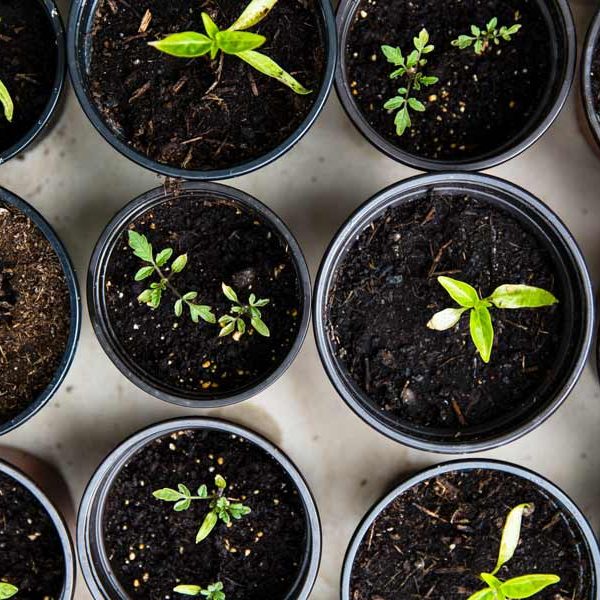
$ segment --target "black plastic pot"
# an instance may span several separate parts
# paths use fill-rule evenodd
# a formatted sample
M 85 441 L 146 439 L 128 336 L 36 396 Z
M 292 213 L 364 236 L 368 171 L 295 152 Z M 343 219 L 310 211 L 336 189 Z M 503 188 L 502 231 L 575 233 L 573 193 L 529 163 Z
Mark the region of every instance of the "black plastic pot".
M 16 144 L 5 150 L 0 152 L 0 165 L 24 151 L 43 131 L 46 127 L 50 123 L 59 104 L 64 85 L 66 74 L 66 58 L 64 28 L 56 4 L 54 0 L 38 0 L 43 6 L 54 31 L 55 35 L 57 57 L 56 72 L 52 92 L 43 112 L 39 117 L 37 121 L 23 137 Z
M 551 482 L 537 473 L 510 463 L 498 461 L 484 460 L 469 460 L 448 462 L 424 470 L 406 480 L 377 502 L 366 515 L 355 532 L 348 548 L 344 562 L 341 580 L 341 592 L 340 596 L 342 600 L 351 600 L 350 591 L 352 569 L 356 555 L 363 539 L 378 516 L 397 497 L 416 485 L 449 472 L 458 471 L 471 471 L 479 469 L 485 469 L 504 472 L 524 479 L 538 487 L 559 504 L 563 510 L 571 516 L 587 545 L 588 557 L 592 573 L 593 599 L 600 600 L 600 590 L 598 586 L 598 578 L 600 574 L 600 550 L 594 533 L 586 518 L 576 505 L 564 492 Z
M 88 68 L 91 52 L 89 37 L 98 0 L 74 0 L 71 5 L 67 34 L 67 45 L 69 72 L 76 94 L 85 113 L 98 132 L 117 150 L 126 157 L 147 169 L 163 175 L 190 180 L 221 180 L 246 174 L 265 166 L 282 156 L 296 144 L 312 126 L 324 106 L 332 86 L 336 59 L 336 34 L 335 17 L 330 0 L 319 0 L 326 44 L 326 65 L 324 75 L 313 106 L 303 122 L 291 136 L 278 146 L 264 155 L 229 168 L 200 171 L 196 171 L 173 167 L 152 160 L 130 147 L 126 141 L 118 137 L 105 123 L 91 98 L 88 77 Z
M 424 171 L 477 171 L 491 168 L 515 157 L 532 145 L 542 136 L 554 121 L 564 106 L 573 82 L 577 56 L 576 33 L 572 14 L 567 0 L 550 0 L 539 3 L 549 22 L 554 33 L 552 41 L 555 53 L 554 76 L 548 87 L 544 102 L 521 133 L 493 151 L 470 159 L 445 160 L 429 159 L 406 152 L 392 144 L 372 128 L 360 111 L 352 95 L 352 90 L 346 75 L 346 52 L 348 35 L 360 0 L 341 0 L 337 10 L 338 44 L 338 62 L 335 75 L 335 85 L 338 96 L 346 112 L 356 127 L 371 144 L 391 158 L 410 167 Z
M 348 219 L 335 236 L 323 258 L 317 280 L 313 304 L 313 324 L 318 349 L 326 372 L 340 395 L 353 411 L 371 426 L 396 441 L 421 450 L 446 453 L 463 453 L 487 450 L 513 441 L 536 428 L 558 409 L 573 388 L 582 372 L 591 346 L 594 323 L 594 300 L 590 276 L 584 259 L 574 239 L 564 224 L 545 204 L 523 189 L 499 178 L 479 174 L 457 173 L 442 173 L 415 177 L 389 187 L 378 193 L 364 204 Z M 431 189 L 442 190 L 446 192 L 470 193 L 496 207 L 507 211 L 537 237 L 547 248 L 553 259 L 566 296 L 564 300 L 565 334 L 555 368 L 553 380 L 537 394 L 542 399 L 531 411 L 475 428 L 462 430 L 460 438 L 455 437 L 454 432 L 422 428 L 392 421 L 357 386 L 338 361 L 328 333 L 327 302 L 336 271 L 358 235 L 390 206 L 405 203 Z
M 37 485 L 27 476 L 23 472 L 6 462 L 0 460 L 0 473 L 12 478 L 31 493 L 42 506 L 55 527 L 62 546 L 64 558 L 65 570 L 64 585 L 59 600 L 71 600 L 74 594 L 75 578 L 75 559 L 72 542 L 66 526 L 61 515 L 58 512 L 53 504 Z
M 235 434 L 255 444 L 270 455 L 282 466 L 297 488 L 304 505 L 306 516 L 306 545 L 302 562 L 302 570 L 294 586 L 286 596 L 286 600 L 307 600 L 316 578 L 321 557 L 321 528 L 317 508 L 309 488 L 298 470 L 284 453 L 263 437 L 247 429 L 222 420 L 202 418 L 187 418 L 166 421 L 152 426 L 137 433 L 121 444 L 106 457 L 91 479 L 83 496 L 79 511 L 77 529 L 77 546 L 79 559 L 85 580 L 94 598 L 120 599 L 127 600 L 128 596 L 119 585 L 110 567 L 103 541 L 103 520 L 104 508 L 111 485 L 131 456 L 153 440 L 177 431 L 188 429 L 209 429 Z
M 114 335 L 108 318 L 105 297 L 105 281 L 107 268 L 113 248 L 128 225 L 139 216 L 155 206 L 172 198 L 163 187 L 155 188 L 136 198 L 116 215 L 107 226 L 97 243 L 90 262 L 87 287 L 88 307 L 95 332 L 105 352 L 125 376 L 143 390 L 162 400 L 190 408 L 211 408 L 229 405 L 245 400 L 263 391 L 278 379 L 293 362 L 305 339 L 310 316 L 311 291 L 310 276 L 302 250 L 290 231 L 280 218 L 261 202 L 246 193 L 231 187 L 216 183 L 188 182 L 180 185 L 177 190 L 178 197 L 182 198 L 186 193 L 225 198 L 256 214 L 266 221 L 288 246 L 293 257 L 302 297 L 302 306 L 300 324 L 296 339 L 290 350 L 275 370 L 260 381 L 232 393 L 215 392 L 211 397 L 204 393 L 187 393 L 166 385 L 153 375 L 144 371 L 132 361 Z
M 581 91 L 584 109 L 587 121 L 595 142 L 600 150 L 600 117 L 596 108 L 593 95 L 591 74 L 594 55 L 597 48 L 600 31 L 600 8 L 596 14 L 589 28 L 584 45 L 581 63 Z M 596 77 L 600 77 L 600 73 L 596 73 Z
M 77 278 L 68 254 L 65 248 L 53 229 L 40 213 L 29 204 L 8 190 L 0 187 L 0 201 L 13 206 L 27 216 L 38 228 L 48 240 L 56 254 L 63 270 L 70 299 L 70 330 L 66 349 L 60 364 L 57 368 L 52 380 L 46 388 L 25 410 L 8 421 L 0 425 L 0 435 L 7 433 L 25 422 L 42 409 L 55 393 L 63 381 L 72 363 L 79 338 L 81 323 L 81 304 Z

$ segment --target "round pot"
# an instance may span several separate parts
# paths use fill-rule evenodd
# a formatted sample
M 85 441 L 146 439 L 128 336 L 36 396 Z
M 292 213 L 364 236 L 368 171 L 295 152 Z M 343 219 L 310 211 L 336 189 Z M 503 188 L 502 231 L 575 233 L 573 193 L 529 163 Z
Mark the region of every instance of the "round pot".
M 588 558 L 590 562 L 594 600 L 600 599 L 600 591 L 597 583 L 600 570 L 600 550 L 594 533 L 586 518 L 577 506 L 564 492 L 551 482 L 535 472 L 510 463 L 491 460 L 468 460 L 448 462 L 426 469 L 411 477 L 399 485 L 373 506 L 365 516 L 356 530 L 348 547 L 344 562 L 341 579 L 341 600 L 351 600 L 350 590 L 353 565 L 363 538 L 367 533 L 382 511 L 399 496 L 411 488 L 427 480 L 453 471 L 471 471 L 479 469 L 498 471 L 522 478 L 539 488 L 559 504 L 564 511 L 571 516 L 587 546 Z
M 593 61 L 597 46 L 600 29 L 600 10 L 598 10 L 590 26 L 585 40 L 584 45 L 581 63 L 581 88 L 584 111 L 589 128 L 596 144 L 600 149 L 600 119 L 596 110 L 593 95 L 591 74 Z M 600 73 L 595 74 L 600 78 Z
M 75 559 L 72 542 L 66 526 L 61 516 L 53 504 L 44 493 L 31 479 L 18 469 L 6 462 L 0 460 L 0 473 L 10 477 L 32 494 L 44 509 L 55 528 L 61 543 L 64 556 L 65 570 L 64 585 L 59 600 L 69 600 L 73 598 L 75 581 Z
M 89 37 L 98 0 L 75 0 L 71 6 L 67 32 L 67 45 L 69 72 L 76 94 L 82 107 L 88 118 L 96 129 L 116 150 L 129 159 L 147 169 L 166 176 L 191 180 L 211 181 L 236 177 L 249 173 L 265 166 L 282 156 L 296 144 L 312 126 L 324 106 L 332 86 L 336 59 L 336 33 L 335 18 L 330 0 L 320 0 L 319 3 L 326 42 L 326 64 L 321 84 L 312 107 L 304 120 L 292 135 L 279 145 L 263 155 L 229 168 L 208 170 L 190 170 L 166 165 L 150 159 L 132 148 L 126 141 L 118 137 L 105 123 L 91 97 L 88 76 L 88 68 L 91 52 Z
M 56 72 L 52 92 L 44 110 L 37 121 L 19 141 L 7 149 L 0 152 L 0 165 L 24 151 L 43 131 L 53 118 L 60 103 L 61 94 L 63 90 L 66 74 L 66 58 L 64 28 L 56 4 L 54 0 L 37 0 L 42 4 L 54 31 L 57 56 Z
M 124 350 L 112 330 L 107 312 L 105 292 L 106 273 L 112 251 L 123 232 L 133 220 L 170 197 L 163 187 L 156 188 L 136 198 L 113 218 L 102 234 L 93 253 L 90 263 L 87 286 L 88 306 L 94 330 L 105 352 L 125 376 L 143 390 L 162 400 L 190 408 L 211 408 L 224 406 L 243 401 L 265 390 L 281 376 L 293 362 L 301 347 L 307 332 L 310 315 L 311 289 L 310 276 L 301 248 L 287 227 L 276 214 L 255 198 L 237 189 L 217 183 L 187 182 L 179 186 L 177 192 L 180 196 L 186 193 L 214 196 L 230 200 L 264 219 L 289 247 L 295 266 L 302 298 L 302 312 L 297 336 L 288 353 L 275 370 L 256 383 L 233 392 L 215 392 L 211 395 L 187 393 L 167 385 L 135 364 Z
M 359 109 L 352 95 L 352 89 L 346 75 L 347 71 L 346 51 L 349 33 L 360 0 L 341 0 L 337 10 L 338 44 L 338 62 L 335 74 L 335 85 L 338 96 L 346 112 L 355 126 L 372 145 L 391 158 L 410 167 L 424 171 L 446 171 L 450 170 L 475 171 L 489 169 L 515 157 L 532 145 L 542 136 L 554 121 L 564 106 L 574 78 L 577 52 L 575 27 L 568 0 L 552 0 L 542 3 L 545 12 L 554 29 L 552 44 L 557 56 L 554 67 L 554 74 L 544 101 L 525 128 L 515 137 L 493 151 L 467 159 L 446 160 L 425 158 L 400 149 L 388 141 L 370 125 Z
M 60 262 L 65 278 L 70 300 L 70 330 L 66 348 L 62 359 L 46 389 L 22 412 L 0 426 L 0 435 L 7 433 L 25 422 L 43 408 L 58 389 L 65 377 L 72 363 L 78 343 L 81 324 L 81 304 L 77 277 L 66 249 L 51 226 L 39 212 L 29 204 L 5 188 L 0 187 L 0 201 L 13 206 L 28 217 L 42 233 L 50 243 Z
M 263 437 L 247 429 L 222 420 L 203 418 L 186 418 L 166 421 L 152 426 L 137 433 L 121 444 L 106 457 L 93 476 L 84 493 L 79 511 L 77 529 L 77 550 L 84 578 L 94 598 L 128 599 L 112 572 L 104 546 L 102 525 L 105 505 L 112 483 L 123 467 L 136 452 L 155 439 L 174 432 L 186 429 L 207 429 L 225 432 L 240 436 L 260 447 L 280 464 L 295 485 L 303 502 L 306 514 L 306 544 L 302 561 L 302 570 L 287 598 L 291 600 L 307 600 L 315 581 L 319 567 L 321 551 L 321 528 L 316 505 L 309 488 L 298 470 L 284 453 Z
M 350 408 L 368 424 L 397 442 L 422 450 L 447 453 L 463 453 L 487 450 L 513 441 L 536 428 L 558 409 L 573 388 L 582 372 L 591 346 L 594 322 L 594 303 L 590 276 L 584 259 L 575 241 L 566 227 L 546 205 L 523 189 L 509 182 L 487 175 L 461 173 L 443 173 L 415 177 L 393 185 L 375 195 L 358 209 L 339 230 L 325 254 L 318 275 L 313 305 L 313 317 L 316 342 L 323 365 L 333 385 Z M 551 254 L 564 290 L 565 337 L 561 340 L 560 357 L 556 364 L 554 379 L 539 392 L 540 400 L 530 411 L 482 426 L 462 430 L 459 439 L 453 430 L 436 430 L 393 421 L 383 413 L 355 383 L 345 370 L 336 356 L 328 331 L 328 300 L 336 272 L 358 235 L 389 207 L 407 202 L 433 188 L 447 192 L 469 193 L 507 212 L 536 236 Z

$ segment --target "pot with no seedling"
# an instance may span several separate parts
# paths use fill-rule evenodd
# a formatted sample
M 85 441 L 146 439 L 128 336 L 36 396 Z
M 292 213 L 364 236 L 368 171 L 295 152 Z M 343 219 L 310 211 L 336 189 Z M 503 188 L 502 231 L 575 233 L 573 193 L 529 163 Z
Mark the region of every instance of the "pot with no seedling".
M 342 576 L 341 600 L 368 600 L 381 597 L 391 600 L 402 600 L 411 597 L 463 600 L 511 600 L 517 598 L 599 600 L 598 575 L 600 567 L 600 553 L 594 533 L 585 517 L 568 496 L 552 483 L 536 473 L 508 463 L 476 460 L 446 463 L 426 470 L 407 480 L 387 495 L 369 511 L 355 533 L 346 555 Z
M 596 14 L 589 28 L 584 46 L 583 54 L 581 62 L 581 86 L 583 105 L 588 125 L 596 145 L 597 150 L 600 146 L 600 46 L 598 43 L 600 28 L 600 9 Z
M 133 6 L 108 0 L 77 0 L 72 6 L 68 35 L 70 74 L 79 99 L 89 119 L 106 140 L 127 157 L 147 168 L 169 176 L 201 180 L 222 179 L 247 173 L 264 166 L 288 151 L 312 125 L 324 105 L 332 84 L 336 53 L 335 20 L 329 0 L 288 1 L 250 0 L 246 4 L 233 0 L 200 2 L 187 0 L 172 4 L 156 0 L 146 0 Z
M 281 451 L 259 435 L 228 422 L 211 419 L 190 418 L 168 421 L 145 429 L 117 447 L 103 462 L 88 485 L 82 501 L 78 521 L 77 543 L 83 574 L 94 597 L 125 599 L 142 594 L 147 597 L 168 597 L 184 600 L 185 596 L 207 596 L 213 600 L 232 598 L 287 600 L 307 600 L 313 585 L 320 560 L 321 534 L 316 505 L 300 473 Z
M 537 427 L 561 405 L 579 378 L 589 351 L 593 328 L 593 295 L 586 263 L 568 230 L 548 207 L 520 187 L 491 176 L 449 173 L 416 177 L 383 190 L 357 210 L 335 236 L 321 264 L 314 301 L 314 323 L 317 345 L 327 374 L 346 403 L 369 424 L 396 441 L 424 450 L 451 453 L 480 451 L 508 443 Z
M 422 170 L 483 170 L 499 164 L 517 155 L 536 141 L 550 126 L 564 105 L 573 80 L 576 58 L 575 28 L 567 0 L 511 2 L 464 0 L 413 2 L 402 0 L 375 3 L 368 0 L 342 0 L 338 10 L 338 64 L 336 72 L 336 88 L 342 104 L 355 125 L 374 146 L 395 160 Z
M 283 222 L 261 202 L 238 190 L 218 184 L 202 183 L 183 183 L 170 190 L 157 188 L 139 197 L 117 214 L 101 236 L 91 260 L 88 281 L 88 303 L 94 328 L 103 348 L 123 373 L 141 388 L 159 398 L 188 407 L 214 407 L 241 401 L 265 389 L 285 371 L 297 355 L 307 331 L 310 308 L 310 281 L 307 266 L 299 246 Z
M 81 311 L 77 279 L 65 248 L 51 227 L 33 207 L 7 190 L 0 187 L 0 434 L 7 433 L 30 418 L 46 404 L 61 384 L 72 362 L 79 337 Z
M 66 71 L 65 47 L 63 26 L 54 0 L 34 0 L 26 3 L 22 0 L 6 0 L 0 7 L 0 164 L 23 151 L 43 130 L 50 121 L 58 105 L 64 82 Z

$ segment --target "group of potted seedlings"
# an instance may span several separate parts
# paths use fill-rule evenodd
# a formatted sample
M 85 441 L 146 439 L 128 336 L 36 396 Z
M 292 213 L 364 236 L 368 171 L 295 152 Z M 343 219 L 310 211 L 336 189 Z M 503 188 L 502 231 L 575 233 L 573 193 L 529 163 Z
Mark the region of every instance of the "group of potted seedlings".
M 250 0 L 245 7 L 232 0 L 72 1 L 65 52 L 61 21 L 53 0 L 4 0 L 0 10 L 0 64 L 0 163 L 22 152 L 43 130 L 59 106 L 66 60 L 80 104 L 98 131 L 125 156 L 160 174 L 180 178 L 130 201 L 108 224 L 94 249 L 88 274 L 87 299 L 95 333 L 114 364 L 142 390 L 177 405 L 208 408 L 239 402 L 261 392 L 286 371 L 304 342 L 312 307 L 315 336 L 324 367 L 340 396 L 368 424 L 398 442 L 432 452 L 465 453 L 498 447 L 531 431 L 558 409 L 578 380 L 591 347 L 594 300 L 585 261 L 568 229 L 544 203 L 514 184 L 475 172 L 513 157 L 537 140 L 559 114 L 572 84 L 576 57 L 574 25 L 566 0 L 507 2 L 476 0 L 424 1 L 341 0 L 336 23 L 329 0 Z M 81 501 L 77 526 L 77 552 L 87 585 L 96 598 L 307 599 L 318 572 L 322 534 L 315 502 L 300 472 L 278 448 L 248 429 L 215 419 L 187 418 L 157 424 L 124 441 L 100 464 Z M 436 466 L 403 482 L 366 514 L 349 547 L 342 575 L 341 596 L 344 600 L 446 599 L 501 600 L 522 598 L 595 600 L 599 598 L 600 550 L 585 516 L 561 490 L 532 471 L 495 461 L 462 461 Z M 40 410 L 61 384 L 75 353 L 80 327 L 80 301 L 76 278 L 65 248 L 42 216 L 27 203 L 0 187 L 0 434 L 14 429 Z M 334 77 L 338 94 L 351 120 L 370 142 L 393 159 L 424 170 L 443 171 L 400 182 L 373 196 L 346 221 L 324 255 L 312 301 L 308 269 L 298 242 L 276 214 L 245 192 L 209 181 L 254 171 L 281 156 L 311 127 L 327 97 Z M 44 493 L 23 473 L 3 461 L 0 467 L 0 598 L 72 598 L 75 555 L 62 519 Z M 590 126 L 600 144 L 600 15 L 590 29 L 583 62 L 583 98 Z

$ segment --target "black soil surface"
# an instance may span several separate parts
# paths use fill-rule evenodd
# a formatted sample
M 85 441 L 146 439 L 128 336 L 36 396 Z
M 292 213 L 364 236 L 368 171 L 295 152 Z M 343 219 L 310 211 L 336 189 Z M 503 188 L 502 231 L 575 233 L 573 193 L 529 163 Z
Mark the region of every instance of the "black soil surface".
M 92 97 L 105 121 L 115 134 L 143 155 L 169 166 L 193 170 L 221 169 L 241 164 L 269 152 L 289 137 L 307 115 L 315 100 L 324 71 L 325 62 L 323 28 L 317 0 L 286 0 L 278 3 L 264 20 L 251 31 L 265 35 L 268 41 L 259 51 L 269 56 L 313 93 L 306 96 L 299 96 L 282 84 L 254 70 L 236 57 L 228 56 L 211 61 L 207 56 L 191 60 L 169 57 L 146 44 L 172 33 L 192 30 L 204 32 L 200 13 L 208 12 L 220 28 L 226 28 L 236 20 L 247 3 L 236 0 L 183 0 L 176 2 L 153 0 L 130 2 L 100 0 L 93 24 L 92 49 L 89 79 Z M 149 26 L 141 26 L 147 11 L 151 14 Z
M 368 0 L 363 0 L 359 5 L 348 39 L 347 48 L 347 76 L 356 104 L 371 126 L 389 142 L 409 153 L 429 159 L 462 160 L 481 156 L 501 148 L 518 136 L 535 115 L 551 83 L 553 58 L 549 29 L 536 0 L 458 0 L 410 2 L 402 0 L 375 3 Z M 400 137 L 396 133 L 394 115 L 383 109 L 384 102 L 397 95 L 397 89 L 405 84 L 402 78 L 391 80 L 388 75 L 395 69 L 382 54 L 380 48 L 383 44 L 400 47 L 405 56 L 414 48 L 412 40 L 424 26 L 428 31 L 436 51 L 426 56 L 428 61 L 424 74 L 440 78 L 438 83 L 414 94 L 426 105 L 426 113 L 413 113 L 413 126 Z M 471 48 L 460 50 L 450 43 L 461 34 L 470 35 L 471 24 L 482 27 L 493 17 L 497 17 L 500 25 L 522 24 L 522 28 L 510 42 L 503 42 L 478 57 Z
M 157 439 L 136 454 L 117 477 L 109 493 L 104 520 L 104 537 L 107 554 L 118 580 L 131 597 L 156 600 L 177 597 L 171 591 L 178 584 L 194 584 L 204 586 L 221 580 L 228 600 L 281 600 L 290 591 L 299 573 L 306 541 L 306 516 L 297 489 L 282 467 L 263 450 L 239 436 L 208 430 L 185 430 Z M 173 504 L 156 500 L 152 495 L 152 491 L 166 487 L 175 488 L 181 482 L 194 492 L 203 483 L 212 493 L 215 474 L 223 475 L 228 485 L 225 495 L 238 499 L 251 508 L 251 513 L 229 526 L 220 521 L 208 538 L 196 545 L 195 537 L 207 511 L 207 502 L 195 500 L 186 512 L 173 512 Z
M 45 510 L 32 494 L 10 477 L 0 473 L 0 580 L 19 587 L 18 600 L 59 600 L 64 584 L 65 568 L 64 559 L 64 552 L 56 529 Z
M 593 99 L 594 107 L 596 111 L 597 117 L 600 121 L 600 44 L 596 43 L 592 63 L 590 76 L 591 80 Z
M 489 423 L 535 406 L 540 388 L 552 379 L 562 331 L 561 305 L 533 310 L 503 310 L 491 308 L 495 339 L 490 363 L 486 365 L 480 358 L 470 338 L 468 316 L 464 316 L 454 329 L 443 332 L 430 331 L 425 325 L 436 312 L 456 305 L 436 280 L 441 274 L 472 284 L 482 296 L 487 296 L 499 285 L 510 283 L 530 284 L 552 291 L 560 301 L 562 296 L 551 258 L 535 237 L 508 214 L 474 198 L 440 195 L 432 190 L 427 196 L 390 209 L 364 230 L 339 268 L 329 300 L 329 332 L 337 357 L 360 389 L 367 394 L 371 402 L 394 422 L 437 428 L 451 432 Z
M 13 207 L 0 202 L 0 423 L 4 423 L 24 410 L 50 383 L 65 353 L 70 329 L 70 302 L 68 289 L 59 259 L 49 242 L 29 218 Z
M 11 124 L 6 120 L 3 109 L 0 104 L 0 153 L 14 145 L 33 127 L 44 111 L 51 95 L 56 74 L 57 49 L 53 28 L 40 0 L 0 0 L 0 78 L 6 86 L 14 102 L 14 114 Z
M 582 534 L 573 520 L 552 497 L 526 480 L 497 471 L 474 470 L 448 473 L 415 486 L 397 498 L 385 508 L 364 537 L 352 569 L 351 596 L 352 600 L 422 600 L 428 598 L 439 600 L 465 600 L 474 592 L 486 587 L 478 578 L 479 573 L 492 571 L 496 563 L 503 526 L 510 510 L 522 503 L 534 503 L 534 511 L 523 517 L 520 542 L 514 556 L 497 574 L 502 581 L 514 577 L 537 573 L 558 575 L 562 581 L 535 595 L 536 600 L 554 600 L 563 599 L 592 600 L 590 560 Z
M 288 247 L 271 226 L 255 213 L 243 210 L 228 200 L 185 194 L 162 203 L 136 220 L 131 227 L 146 236 L 157 252 L 167 247 L 174 248 L 173 258 L 187 252 L 188 262 L 184 271 L 173 276 L 171 282 L 181 292 L 198 291 L 197 303 L 211 306 L 217 318 L 228 313 L 232 306 L 222 293 L 222 281 L 233 287 L 241 301 L 246 302 L 251 292 L 271 302 L 261 310 L 263 318 L 272 334 L 268 339 L 249 330 L 238 342 L 231 336 L 218 338 L 220 327 L 201 321 L 195 325 L 186 312 L 179 320 L 174 314 L 175 296 L 167 290 L 158 309 L 154 311 L 137 301 L 138 295 L 157 277 L 136 283 L 133 277 L 142 264 L 127 245 L 127 232 L 123 234 L 111 256 L 106 275 L 106 296 L 108 315 L 114 334 L 129 358 L 163 384 L 180 391 L 212 396 L 240 390 L 268 376 L 281 364 L 296 339 L 303 309 L 303 301 L 294 260 Z

